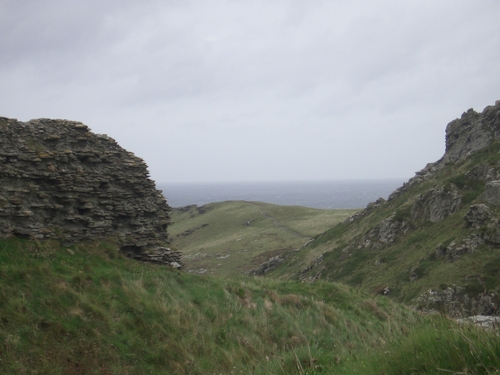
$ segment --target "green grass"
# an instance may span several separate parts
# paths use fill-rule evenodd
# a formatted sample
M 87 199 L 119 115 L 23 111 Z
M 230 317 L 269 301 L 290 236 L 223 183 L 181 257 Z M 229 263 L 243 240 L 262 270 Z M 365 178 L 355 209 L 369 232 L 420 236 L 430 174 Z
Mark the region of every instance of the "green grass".
M 190 271 L 223 276 L 234 276 L 247 274 L 249 270 L 256 268 L 271 257 L 302 246 L 312 237 L 325 231 L 355 213 L 358 210 L 324 210 L 293 206 L 280 206 L 258 202 L 236 201 L 213 203 L 200 207 L 194 206 L 173 210 L 171 214 L 173 223 L 169 228 L 171 245 L 183 252 L 186 269 Z
M 411 374 L 493 374 L 499 372 L 500 341 L 493 332 L 479 331 L 469 326 L 448 325 L 448 329 L 443 329 L 441 318 L 436 318 L 434 325 L 429 325 L 423 328 L 407 332 L 403 339 L 394 341 L 386 347 L 383 354 L 377 351 L 354 363 L 344 368 L 346 374 L 384 374 L 388 375 Z
M 378 366 L 403 366 L 403 355 L 414 354 L 414 347 L 428 348 L 424 336 L 429 332 L 444 338 L 440 343 L 443 351 L 450 350 L 466 357 L 460 368 L 471 367 L 470 373 L 483 373 L 475 366 L 479 358 L 489 368 L 498 368 L 498 339 L 487 332 L 477 335 L 475 328 L 449 341 L 447 332 L 460 328 L 454 323 L 443 318 L 422 316 L 383 297 L 373 297 L 361 291 L 340 284 L 323 282 L 312 284 L 257 278 L 230 278 L 199 276 L 173 270 L 167 267 L 140 263 L 121 256 L 113 242 L 79 245 L 66 249 L 53 242 L 35 242 L 11 239 L 0 241 L 0 374 L 302 374 L 354 374 L 368 364 L 373 370 Z M 428 368 L 435 366 L 455 370 L 441 355 L 428 356 Z M 471 343 L 484 354 L 480 357 L 461 354 Z M 391 360 L 381 363 L 381 357 Z

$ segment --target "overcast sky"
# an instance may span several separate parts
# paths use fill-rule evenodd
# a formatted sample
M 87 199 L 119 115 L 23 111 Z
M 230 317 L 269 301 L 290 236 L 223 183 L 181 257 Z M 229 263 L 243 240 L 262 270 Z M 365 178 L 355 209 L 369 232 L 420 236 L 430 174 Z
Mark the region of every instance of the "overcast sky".
M 33 118 L 60 118 L 82 121 L 96 133 L 111 135 L 122 146 L 145 160 L 156 183 L 182 182 L 320 180 L 395 178 L 404 180 L 443 155 L 445 125 L 471 107 L 478 111 L 500 99 L 500 0 L 141 0 L 0 0 L 0 115 L 26 121 Z

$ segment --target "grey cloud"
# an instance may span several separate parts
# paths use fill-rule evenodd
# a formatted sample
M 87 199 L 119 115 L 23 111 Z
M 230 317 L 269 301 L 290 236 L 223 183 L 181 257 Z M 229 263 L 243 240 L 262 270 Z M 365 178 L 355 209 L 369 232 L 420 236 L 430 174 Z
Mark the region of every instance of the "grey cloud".
M 148 162 L 154 178 L 159 181 L 365 178 L 370 177 L 409 177 L 428 162 L 440 158 L 444 145 L 444 126 L 468 107 L 482 108 L 500 98 L 500 50 L 500 5 L 497 1 L 445 0 L 439 2 L 386 0 L 380 1 L 223 0 L 205 1 L 64 1 L 60 0 L 20 1 L 4 0 L 0 5 L 0 70 L 0 115 L 29 119 L 33 117 L 64 117 L 87 122 L 95 132 L 107 133 Z

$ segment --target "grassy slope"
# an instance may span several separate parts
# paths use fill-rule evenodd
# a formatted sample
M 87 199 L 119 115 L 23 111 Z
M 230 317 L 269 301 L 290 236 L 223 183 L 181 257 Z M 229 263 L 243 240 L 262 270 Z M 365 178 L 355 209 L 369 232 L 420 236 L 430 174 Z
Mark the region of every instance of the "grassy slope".
M 164 266 L 143 264 L 120 256 L 112 243 L 78 245 L 66 250 L 55 243 L 12 240 L 0 240 L 0 373 L 5 374 L 324 374 L 416 374 L 453 373 L 482 374 L 498 372 L 500 345 L 496 335 L 469 327 L 462 328 L 444 318 L 421 316 L 382 297 L 371 297 L 358 290 L 334 283 L 311 284 L 262 279 L 232 279 L 205 277 L 174 271 Z
M 305 249 L 295 255 L 286 266 L 277 270 L 273 276 L 285 278 L 297 278 L 308 263 L 311 254 L 325 254 L 323 263 L 318 267 L 314 267 L 305 275 L 314 275 L 321 271 L 321 279 L 343 282 L 353 285 L 362 286 L 374 292 L 379 292 L 387 286 L 392 287 L 391 295 L 402 301 L 409 302 L 418 295 L 432 288 L 443 288 L 455 284 L 460 285 L 473 292 L 500 292 L 500 248 L 490 247 L 480 247 L 475 253 L 466 255 L 451 264 L 444 259 L 436 259 L 435 252 L 439 244 L 448 244 L 453 241 L 458 242 L 472 232 L 464 227 L 463 217 L 471 205 L 479 202 L 484 185 L 465 178 L 465 174 L 478 164 L 498 165 L 500 158 L 500 144 L 496 143 L 491 146 L 474 154 L 463 162 L 451 165 L 424 182 L 416 185 L 403 195 L 374 210 L 368 215 L 348 225 L 341 224 L 327 231 Z M 348 254 L 342 252 L 352 241 L 358 239 L 368 230 L 395 212 L 409 220 L 409 210 L 416 197 L 434 187 L 443 184 L 448 187 L 455 183 L 463 197 L 463 205 L 459 211 L 438 223 L 414 224 L 418 227 L 395 242 L 392 246 L 379 250 L 351 249 Z M 410 274 L 412 270 L 416 272 L 417 280 L 410 281 Z M 494 216 L 500 216 L 498 208 L 491 207 Z
M 213 203 L 200 207 L 192 206 L 181 209 L 174 209 L 171 214 L 173 222 L 169 229 L 172 246 L 182 251 L 186 265 L 188 270 L 220 275 L 241 275 L 258 266 L 270 257 L 291 249 L 296 249 L 302 246 L 312 237 L 343 221 L 358 210 L 324 210 L 293 206 L 280 206 L 258 202 L 236 201 Z

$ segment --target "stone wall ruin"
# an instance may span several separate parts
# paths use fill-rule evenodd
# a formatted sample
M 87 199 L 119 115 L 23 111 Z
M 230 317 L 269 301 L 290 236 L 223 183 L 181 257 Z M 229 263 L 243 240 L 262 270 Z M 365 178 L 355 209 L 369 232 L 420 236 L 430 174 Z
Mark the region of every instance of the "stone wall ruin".
M 170 223 L 169 214 L 170 208 L 161 192 L 156 189 L 155 184 L 150 178 L 145 162 L 121 147 L 110 137 L 92 133 L 88 127 L 80 122 L 62 120 L 40 119 L 22 122 L 0 116 L 0 239 L 14 236 L 35 239 L 56 239 L 67 245 L 79 242 L 114 237 L 118 239 L 128 255 L 139 259 L 162 263 L 179 262 L 180 255 L 161 246 L 168 243 L 167 227 Z M 150 260 L 147 254 L 153 254 Z

